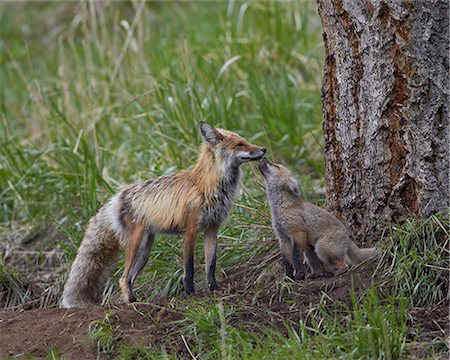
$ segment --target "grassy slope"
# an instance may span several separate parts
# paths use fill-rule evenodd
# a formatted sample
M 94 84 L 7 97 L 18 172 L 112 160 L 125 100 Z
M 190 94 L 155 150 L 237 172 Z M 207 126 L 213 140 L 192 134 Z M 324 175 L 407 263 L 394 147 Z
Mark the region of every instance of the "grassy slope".
M 63 267 L 67 268 L 73 259 L 87 220 L 121 184 L 164 174 L 193 165 L 200 140 L 196 124 L 202 120 L 239 132 L 254 142 L 269 147 L 269 156 L 290 166 L 307 194 L 319 202 L 314 190 L 322 180 L 320 89 L 323 55 L 320 24 L 313 1 L 285 2 L 217 2 L 153 2 L 145 5 L 116 2 L 95 4 L 84 2 L 0 4 L 1 37 L 0 42 L 0 104 L 1 108 L 0 137 L 0 221 L 2 246 L 17 229 L 42 235 L 42 249 L 57 245 Z M 266 329 L 266 339 L 227 324 L 221 306 L 214 303 L 186 314 L 193 322 L 184 332 L 205 337 L 193 349 L 196 353 L 224 358 L 286 356 L 295 351 L 317 358 L 339 356 L 358 357 L 385 356 L 395 358 L 405 351 L 405 318 L 394 316 L 398 306 L 405 306 L 403 300 L 387 300 L 379 305 L 376 295 L 370 293 L 354 303 L 343 323 L 337 312 L 324 314 L 316 331 L 302 323 L 287 338 L 273 329 Z M 244 188 L 232 218 L 222 230 L 218 261 L 219 269 L 242 263 L 275 247 L 270 231 L 270 222 L 259 175 L 253 166 L 245 166 Z M 180 294 L 181 262 L 180 240 L 174 236 L 158 240 L 137 286 L 138 294 L 149 299 L 161 295 Z M 20 275 L 10 272 L 2 281 L 15 287 L 16 302 L 25 296 L 20 289 Z M 121 263 L 107 290 L 107 301 L 117 299 L 116 281 L 122 268 Z M 201 273 L 202 255 L 199 245 L 197 286 L 204 286 Z M 7 266 L 2 260 L 0 270 L 5 274 Z M 384 257 L 385 264 L 398 258 Z M 386 334 L 385 317 L 391 332 Z

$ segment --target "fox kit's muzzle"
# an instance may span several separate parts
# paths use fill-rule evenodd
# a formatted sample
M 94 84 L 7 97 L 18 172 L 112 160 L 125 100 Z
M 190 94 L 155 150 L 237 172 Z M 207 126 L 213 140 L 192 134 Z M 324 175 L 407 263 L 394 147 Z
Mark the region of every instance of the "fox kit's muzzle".
M 259 160 L 258 165 L 258 166 L 263 176 L 265 176 L 269 171 L 269 165 L 271 164 L 269 160 L 265 157 L 263 157 Z

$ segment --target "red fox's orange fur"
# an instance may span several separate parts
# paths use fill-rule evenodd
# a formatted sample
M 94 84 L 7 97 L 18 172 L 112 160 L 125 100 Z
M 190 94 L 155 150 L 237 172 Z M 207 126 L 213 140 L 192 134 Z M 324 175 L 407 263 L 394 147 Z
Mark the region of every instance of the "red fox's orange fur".
M 199 128 L 204 141 L 197 163 L 192 169 L 130 185 L 126 187 L 107 202 L 90 221 L 67 280 L 60 303 L 62 307 L 74 307 L 100 302 L 102 289 L 107 276 L 107 269 L 116 258 L 121 247 L 127 248 L 127 256 L 123 275 L 119 281 L 124 299 L 128 302 L 135 301 L 133 290 L 133 282 L 147 261 L 154 238 L 157 233 L 184 233 L 184 287 L 187 294 L 194 292 L 193 274 L 194 270 L 194 251 L 197 233 L 200 229 L 205 231 L 205 256 L 207 280 L 211 290 L 218 289 L 214 274 L 215 270 L 218 228 L 227 217 L 238 191 L 241 164 L 248 161 L 262 159 L 266 149 L 251 144 L 239 135 L 223 129 L 216 129 L 207 123 L 201 122 Z

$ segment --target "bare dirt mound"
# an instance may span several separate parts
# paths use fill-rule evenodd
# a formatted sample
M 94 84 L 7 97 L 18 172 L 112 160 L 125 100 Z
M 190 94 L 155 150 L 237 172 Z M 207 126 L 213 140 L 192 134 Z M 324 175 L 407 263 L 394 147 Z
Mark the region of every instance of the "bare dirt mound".
M 22 354 L 30 354 L 39 358 L 45 357 L 52 348 L 56 348 L 69 359 L 97 359 L 97 348 L 88 336 L 90 331 L 94 331 L 103 325 L 116 329 L 121 337 L 127 337 L 129 341 L 144 344 L 151 343 L 165 337 L 172 328 L 167 324 L 180 318 L 175 312 L 168 310 L 163 306 L 155 305 L 144 305 L 128 306 L 124 305 L 112 308 L 94 306 L 82 309 L 73 309 L 47 308 L 30 310 L 19 313 L 0 312 L 0 357 Z M 105 315 L 108 320 L 105 324 Z

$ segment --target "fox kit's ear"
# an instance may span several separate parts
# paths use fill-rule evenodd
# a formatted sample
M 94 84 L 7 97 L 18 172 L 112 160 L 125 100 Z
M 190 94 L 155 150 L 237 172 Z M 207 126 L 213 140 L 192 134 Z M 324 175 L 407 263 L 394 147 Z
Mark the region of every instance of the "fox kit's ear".
M 199 125 L 200 132 L 204 141 L 211 144 L 216 144 L 218 141 L 222 140 L 223 137 L 217 129 L 216 129 L 211 125 L 205 122 L 201 121 Z
M 287 184 L 287 187 L 294 195 L 299 196 L 301 195 L 301 191 L 299 186 L 296 180 L 292 179 L 290 179 Z

